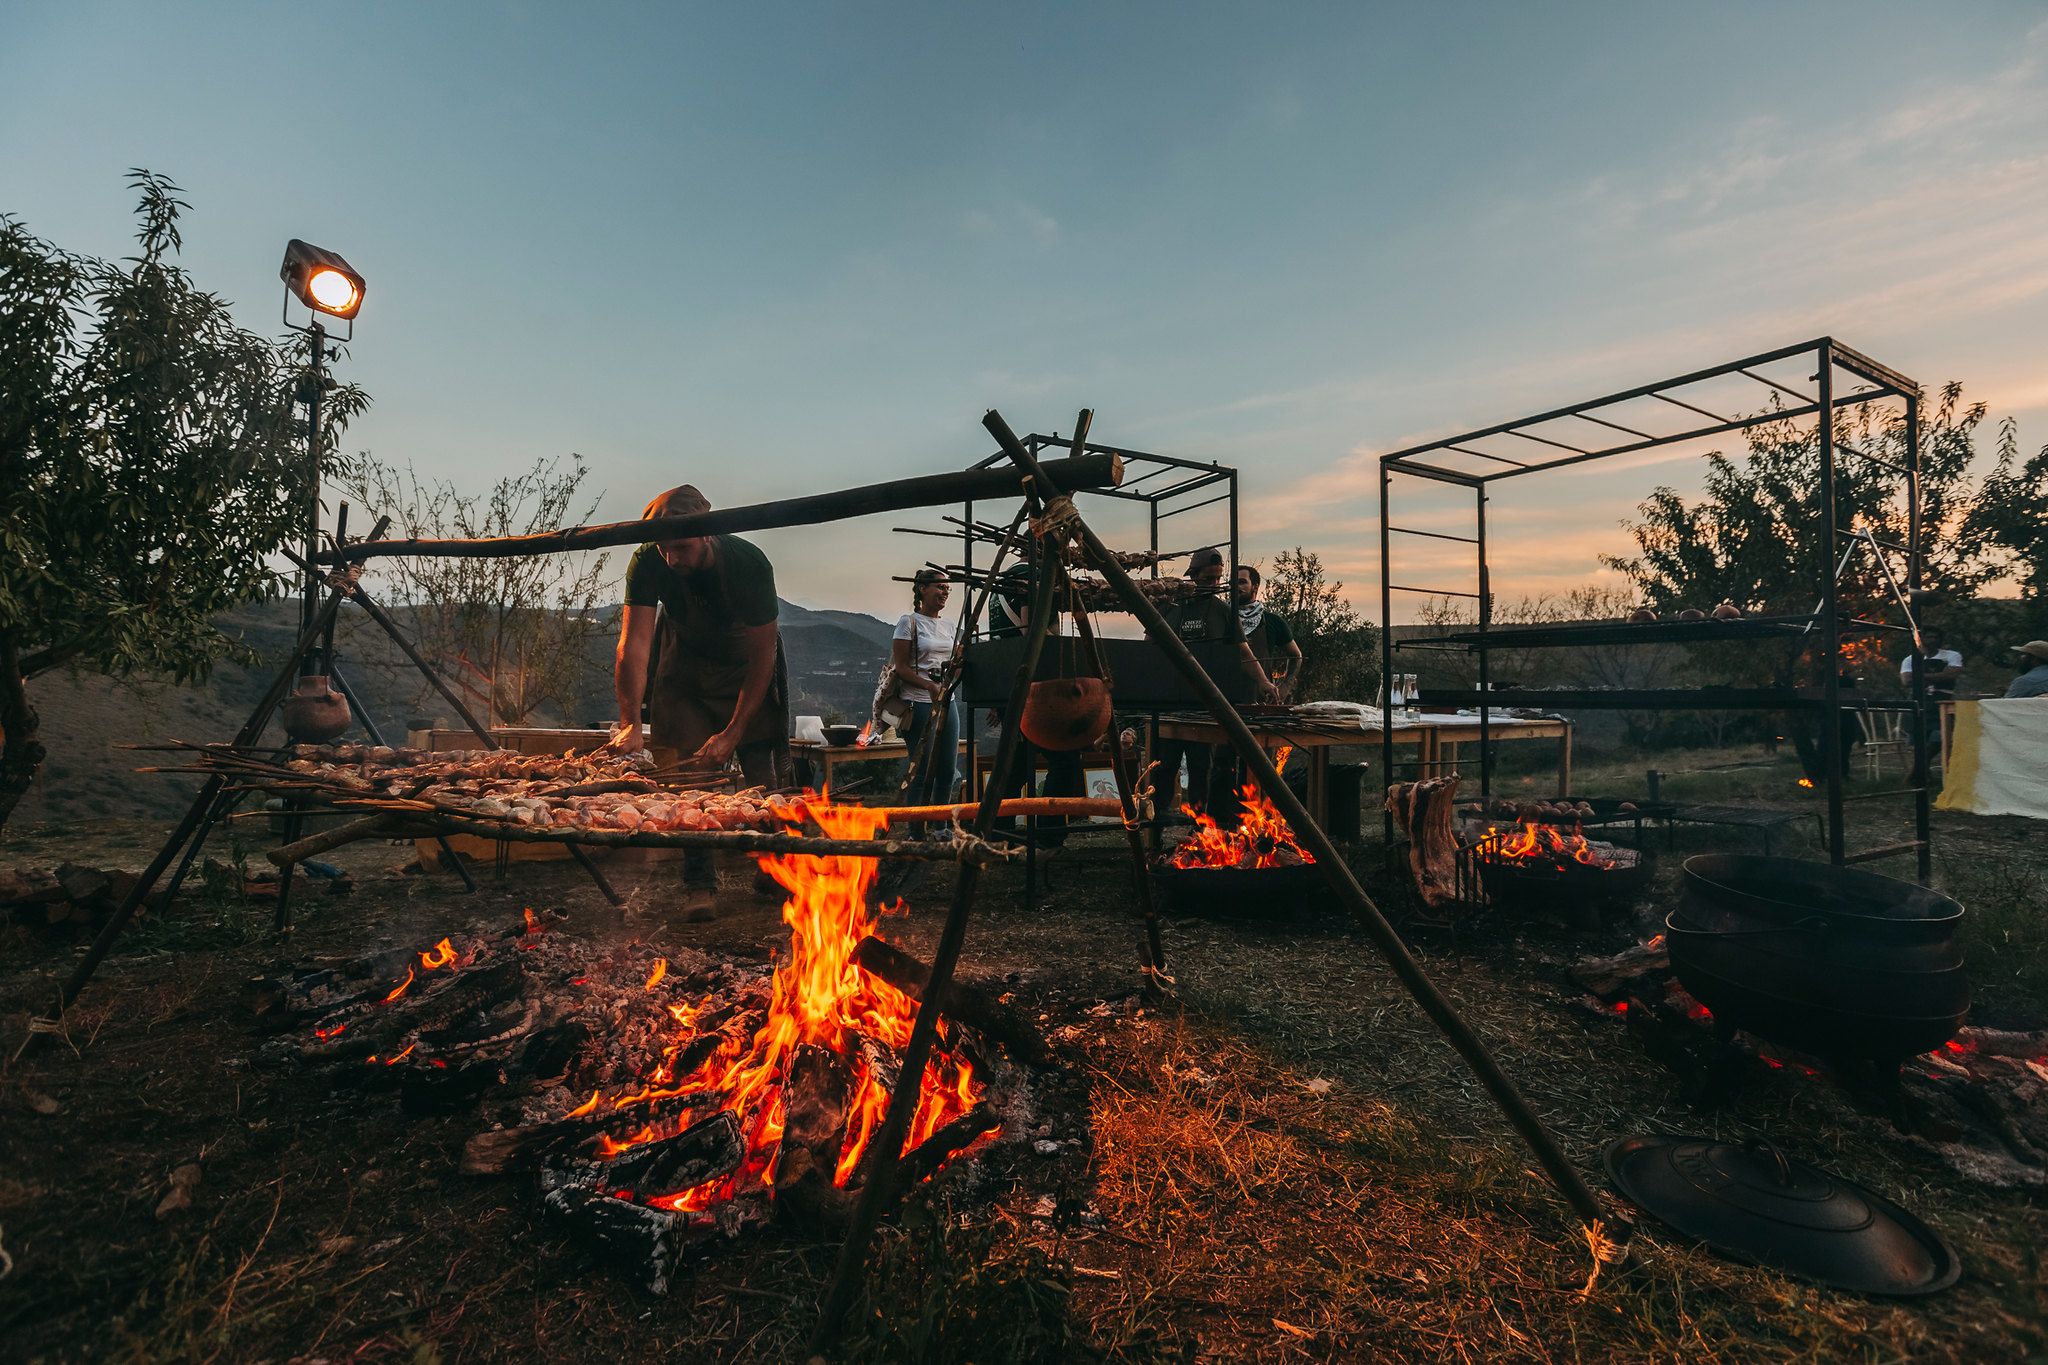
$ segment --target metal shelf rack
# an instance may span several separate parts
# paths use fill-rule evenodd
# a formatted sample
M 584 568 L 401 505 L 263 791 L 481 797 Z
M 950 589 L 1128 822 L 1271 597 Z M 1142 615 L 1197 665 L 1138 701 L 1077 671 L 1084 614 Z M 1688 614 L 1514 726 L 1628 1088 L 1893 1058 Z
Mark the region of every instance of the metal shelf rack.
M 1919 430 L 1920 385 L 1831 337 L 1821 337 L 1631 389 L 1386 454 L 1379 461 L 1382 647 L 1381 705 L 1389 705 L 1393 657 L 1392 606 L 1394 593 L 1475 600 L 1478 629 L 1435 640 L 1403 642 L 1402 647 L 1463 649 L 1476 657 L 1477 690 L 1425 690 L 1423 703 L 1470 705 L 1480 712 L 1482 797 L 1491 797 L 1493 759 L 1487 733 L 1493 709 L 1518 706 L 1564 709 L 1798 710 L 1833 715 L 1847 709 L 1907 709 L 1917 720 L 1927 713 L 1922 669 L 1913 669 L 1909 704 L 1867 700 L 1843 684 L 1838 661 L 1844 636 L 1876 630 L 1905 631 L 1918 644 L 1911 606 L 1923 573 Z M 1497 482 L 1806 417 L 1813 417 L 1820 460 L 1815 516 L 1822 549 L 1813 614 L 1724 621 L 1595 624 L 1495 629 L 1487 538 L 1488 489 Z M 1487 658 L 1493 649 L 1805 638 L 1824 664 L 1817 685 L 1791 688 L 1688 688 L 1622 690 L 1492 689 Z M 1825 837 L 1831 862 L 1838 865 L 1913 851 L 1923 884 L 1932 872 L 1927 727 L 1912 723 L 1913 782 L 1894 793 L 1913 797 L 1916 837 L 1911 841 L 1852 852 L 1846 846 L 1840 726 L 1820 726 L 1827 806 Z M 1886 543 L 1837 523 L 1837 469 L 1843 455 L 1888 468 L 1902 480 L 1908 535 L 1904 544 Z M 1394 536 L 1417 536 L 1471 545 L 1477 565 L 1475 590 L 1416 587 L 1394 581 L 1391 550 Z M 1469 489 L 1473 495 L 1473 533 L 1469 536 L 1397 525 L 1390 492 L 1396 476 Z M 1845 616 L 1838 591 L 1844 548 L 1860 542 L 1881 559 L 1903 623 Z M 1844 444 L 1838 434 L 1837 413 L 1847 408 L 1892 399 L 1904 403 L 1904 463 Z M 1754 412 L 1711 391 L 1738 380 L 1757 402 Z M 1760 370 L 1796 360 L 1805 378 L 1771 377 Z M 1895 576 L 1882 555 L 1900 554 L 1905 572 Z M 1392 772 L 1391 733 L 1383 738 L 1383 760 Z M 1653 423 L 1637 412 L 1653 405 L 1665 421 Z

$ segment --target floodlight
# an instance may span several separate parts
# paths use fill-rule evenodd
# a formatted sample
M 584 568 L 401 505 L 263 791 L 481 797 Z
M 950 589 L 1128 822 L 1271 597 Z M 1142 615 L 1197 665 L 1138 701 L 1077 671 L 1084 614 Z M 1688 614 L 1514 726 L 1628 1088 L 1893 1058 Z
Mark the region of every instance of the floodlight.
M 294 238 L 288 244 L 279 274 L 293 295 L 311 310 L 351 322 L 361 307 L 366 282 L 341 256 Z

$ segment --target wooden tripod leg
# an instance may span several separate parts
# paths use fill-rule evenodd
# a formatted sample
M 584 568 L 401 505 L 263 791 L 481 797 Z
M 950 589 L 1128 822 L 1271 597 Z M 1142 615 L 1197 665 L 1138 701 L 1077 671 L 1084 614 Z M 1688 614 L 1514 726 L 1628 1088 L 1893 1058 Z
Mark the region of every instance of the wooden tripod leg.
M 1532 1107 L 1451 1003 L 1440 992 L 1354 876 L 1338 849 L 1302 802 L 1281 779 L 1257 737 L 1162 616 L 1070 503 L 1061 502 L 1056 510 L 1114 592 L 1203 703 L 1313 858 L 1332 891 L 1346 906 L 1411 996 L 1465 1063 L 1571 1208 L 1607 1245 L 1626 1239 L 1628 1224 L 1619 1223 L 1620 1237 L 1604 1229 L 1617 1226 Z M 983 423 L 1015 464 L 1032 475 L 1040 495 L 1050 502 L 1057 496 L 1044 479 L 1037 459 L 993 409 Z
M 940 1000 L 946 995 L 964 940 L 980 872 L 978 862 L 962 862 L 948 915 L 932 964 L 927 986 L 902 1058 L 899 1079 L 872 1150 L 872 1166 L 855 1206 L 813 1338 L 813 1349 L 821 1351 L 835 1341 L 863 1274 L 874 1232 L 885 1205 L 894 1199 L 904 1143 L 921 1096 L 923 1076 L 936 1035 Z M 985 839 L 990 832 L 1020 746 L 1018 725 L 1048 632 L 1056 547 L 1042 542 L 1034 565 L 1033 604 L 1023 655 L 1016 673 L 989 785 L 984 791 L 974 821 L 975 836 Z
M 1138 803 L 1137 786 L 1139 778 L 1119 725 L 1113 715 L 1111 723 L 1112 755 L 1122 806 L 1122 819 L 1131 852 L 1136 890 L 1144 917 L 1145 939 L 1141 952 L 1141 966 L 1148 995 L 1162 993 L 1169 988 L 1171 979 L 1166 975 L 1162 939 L 1154 898 L 1149 858 L 1145 847 L 1141 808 Z

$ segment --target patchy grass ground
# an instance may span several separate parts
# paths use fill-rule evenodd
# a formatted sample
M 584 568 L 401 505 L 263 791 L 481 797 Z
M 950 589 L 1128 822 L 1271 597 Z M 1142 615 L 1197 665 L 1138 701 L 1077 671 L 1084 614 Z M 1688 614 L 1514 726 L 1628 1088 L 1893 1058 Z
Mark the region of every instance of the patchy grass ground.
M 874 1360 L 1272 1359 L 2015 1360 L 2048 1353 L 2043 1200 L 1971 1187 L 1806 1076 L 1774 1071 L 1715 1113 L 1685 1109 L 1672 1076 L 1640 1055 L 1621 1026 L 1572 1008 L 1563 969 L 1586 951 L 1622 946 L 1641 925 L 1589 934 L 1495 921 L 1417 939 L 1425 966 L 1481 1033 L 1597 1186 L 1599 1149 L 1614 1136 L 1645 1129 L 1770 1136 L 1915 1208 L 1956 1241 L 1967 1273 L 1949 1294 L 1901 1304 L 1836 1294 L 1721 1261 L 1645 1226 L 1626 1265 L 1584 1288 L 1590 1263 L 1578 1231 L 1477 1088 L 1347 923 L 1270 908 L 1247 922 L 1174 921 L 1167 937 L 1180 1005 L 1160 1012 L 1133 997 L 1136 929 L 1122 867 L 1108 844 L 1059 855 L 1044 905 L 1025 908 L 1017 872 L 994 877 L 968 948 L 967 974 L 1000 982 L 1045 1013 L 1081 1097 L 1053 1122 L 1073 1151 L 1030 1166 L 993 1201 L 920 1204 L 888 1235 L 844 1354 Z M 667 1300 L 640 1299 L 539 1221 L 531 1185 L 454 1174 L 468 1119 L 404 1119 L 391 1103 L 336 1096 L 304 1074 L 257 1065 L 234 999 L 241 980 L 283 964 L 417 943 L 512 918 L 524 903 L 564 907 L 578 930 L 752 950 L 781 941 L 776 905 L 734 886 L 725 916 L 708 926 L 673 923 L 657 910 L 627 927 L 569 870 L 531 864 L 469 898 L 448 880 L 390 877 L 399 851 L 351 850 L 354 895 L 305 898 L 300 932 L 280 946 L 261 908 L 204 894 L 137 928 L 71 1017 L 69 1045 L 0 1072 L 0 1331 L 9 1360 L 797 1359 L 834 1247 L 770 1229 L 689 1274 Z M 2048 1024 L 2037 827 L 1942 816 L 1938 876 L 1973 909 L 1972 960 L 1983 1023 Z M 23 1019 L 82 945 L 8 928 L 0 945 L 0 1016 L 10 1053 Z M 120 826 L 81 836 L 9 829 L 0 866 L 73 858 L 140 866 L 157 832 Z M 1685 776 L 1689 799 L 1777 797 L 1783 772 L 1762 768 Z M 920 949 L 935 939 L 947 878 L 935 873 L 890 932 Z M 206 1172 L 190 1212 L 155 1218 L 171 1169 L 195 1160 Z M 1700 829 L 1681 834 L 1676 852 L 1741 845 L 1742 836 Z M 1357 862 L 1398 912 L 1370 845 Z M 642 896 L 658 908 L 665 882 L 643 877 Z M 1679 858 L 1660 853 L 1660 885 L 1668 888 Z

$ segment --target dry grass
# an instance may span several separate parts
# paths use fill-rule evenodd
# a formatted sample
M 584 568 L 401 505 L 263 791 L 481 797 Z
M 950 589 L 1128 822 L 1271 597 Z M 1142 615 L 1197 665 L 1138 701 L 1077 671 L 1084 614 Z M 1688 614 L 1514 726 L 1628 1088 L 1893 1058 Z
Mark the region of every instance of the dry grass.
M 2041 1202 L 1971 1188 L 1806 1077 L 1770 1072 L 1721 1112 L 1693 1113 L 1617 1024 L 1573 1009 L 1562 969 L 1590 945 L 1539 926 L 1494 926 L 1418 945 L 1427 965 L 1590 1174 L 1607 1139 L 1645 1129 L 1776 1136 L 1798 1153 L 1887 1191 L 1943 1228 L 1963 1253 L 1965 1281 L 1936 1300 L 1896 1304 L 1841 1295 L 1724 1262 L 1644 1228 L 1629 1261 L 1580 1294 L 1591 1263 L 1577 1230 L 1469 1077 L 1347 925 L 1329 921 L 1172 925 L 1168 945 L 1184 1000 L 1168 1014 L 1140 1008 L 1131 994 L 1136 936 L 1120 866 L 1075 850 L 1055 864 L 1052 902 L 1020 913 L 1014 872 L 994 884 L 968 948 L 968 970 L 1040 1006 L 1071 1060 L 1068 1107 L 1048 1115 L 1064 1154 L 997 1160 L 988 1197 L 920 1205 L 887 1237 L 847 1343 L 847 1358 L 876 1360 L 1459 1359 L 1688 1361 L 2013 1360 L 2048 1352 Z M 465 1182 L 451 1173 L 467 1119 L 415 1120 L 257 1065 L 232 1003 L 240 979 L 283 962 L 418 942 L 504 918 L 523 903 L 562 905 L 592 932 L 616 923 L 572 873 L 538 867 L 469 899 L 443 883 L 378 879 L 392 852 L 363 851 L 356 897 L 310 901 L 296 943 L 275 946 L 259 910 L 198 901 L 142 931 L 71 1020 L 78 1049 L 0 1072 L 0 1239 L 16 1266 L 0 1283 L 0 1356 L 34 1360 L 798 1359 L 834 1247 L 769 1230 L 688 1275 L 666 1301 L 642 1300 L 539 1222 L 533 1190 L 517 1181 Z M 0 964 L 0 1006 L 16 1021 L 69 959 L 65 946 L 9 930 Z M 748 904 L 709 927 L 641 921 L 634 932 L 753 950 L 780 937 L 773 906 Z M 196 1159 L 207 1171 L 192 1211 L 163 1222 L 152 1215 L 172 1167 Z M 2026 869 L 1982 839 L 1968 872 L 2023 898 Z M 945 887 L 933 877 L 897 931 L 928 947 Z M 2038 956 L 2015 903 L 2005 963 L 2022 984 Z

